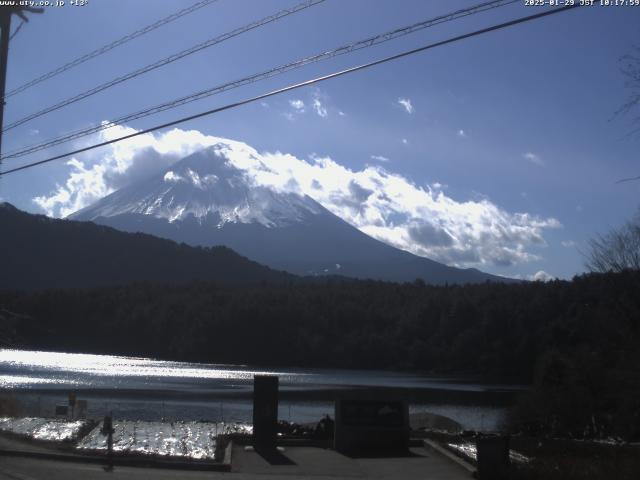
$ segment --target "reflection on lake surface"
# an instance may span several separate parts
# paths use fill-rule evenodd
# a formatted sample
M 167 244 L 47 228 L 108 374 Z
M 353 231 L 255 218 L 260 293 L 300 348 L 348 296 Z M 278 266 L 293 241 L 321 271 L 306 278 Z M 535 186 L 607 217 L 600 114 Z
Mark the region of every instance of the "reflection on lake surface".
M 366 387 L 387 388 L 406 393 L 413 411 L 431 411 L 449 416 L 469 428 L 492 428 L 504 415 L 506 403 L 500 395 L 520 390 L 520 386 L 484 383 L 459 377 L 429 376 L 402 372 L 285 368 L 277 369 L 232 365 L 198 364 L 119 356 L 14 350 L 0 350 L 0 389 L 13 392 L 28 406 L 40 410 L 34 414 L 45 413 L 57 402 L 64 401 L 68 392 L 73 391 L 90 400 L 89 414 L 102 415 L 106 409 L 115 410 L 113 415 L 134 420 L 168 417 L 186 420 L 196 419 L 246 421 L 251 418 L 251 396 L 253 375 L 272 374 L 279 376 L 282 395 L 280 418 L 295 421 L 316 421 L 321 415 L 332 410 L 331 398 L 325 392 Z

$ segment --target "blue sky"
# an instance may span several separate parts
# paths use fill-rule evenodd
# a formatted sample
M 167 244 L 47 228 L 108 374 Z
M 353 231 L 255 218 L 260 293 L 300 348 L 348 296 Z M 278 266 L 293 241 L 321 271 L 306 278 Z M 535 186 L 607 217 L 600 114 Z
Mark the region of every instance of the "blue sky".
M 270 156 L 273 162 L 301 161 L 287 171 L 313 176 L 333 171 L 349 176 L 343 188 L 368 187 L 381 170 L 408 188 L 385 214 L 383 228 L 373 220 L 381 207 L 371 202 L 364 213 L 340 211 L 325 194 L 317 199 L 356 226 L 391 243 L 451 264 L 474 267 L 502 275 L 529 277 L 541 271 L 566 279 L 584 270 L 580 251 L 588 238 L 630 218 L 637 209 L 640 183 L 615 184 L 616 180 L 640 174 L 637 158 L 638 140 L 624 136 L 631 130 L 630 118 L 613 116 L 628 95 L 618 60 L 640 42 L 640 7 L 592 7 L 579 9 L 443 47 L 180 126 L 180 132 L 196 130 L 203 135 L 234 139 Z M 477 3 L 464 1 L 329 1 L 221 44 L 4 133 L 4 152 L 45 139 L 376 34 Z M 221 0 L 6 101 L 5 124 L 112 78 L 287 7 L 296 1 Z M 7 85 L 9 89 L 194 2 L 183 0 L 92 0 L 84 7 L 47 8 L 44 15 L 32 16 L 11 43 Z M 537 11 L 523 2 L 430 28 L 373 48 L 320 63 L 126 125 L 140 129 L 276 88 Z M 0 179 L 0 197 L 27 211 L 45 212 L 33 198 L 53 198 L 63 187 L 69 194 L 71 174 L 79 170 L 63 160 Z M 114 150 L 104 149 L 76 159 L 89 169 L 114 160 Z M 428 237 L 434 225 L 457 239 L 456 252 Z M 4 169 L 69 149 L 78 143 L 4 162 Z M 469 224 L 495 214 L 499 219 L 488 230 Z M 333 170 L 306 168 L 304 162 L 317 165 L 318 159 L 331 159 Z M 422 209 L 416 192 L 431 198 Z M 117 186 L 127 183 L 128 163 Z M 136 143 L 126 160 L 137 159 Z M 419 202 L 401 209 L 402 200 Z M 48 212 L 61 215 L 59 207 Z

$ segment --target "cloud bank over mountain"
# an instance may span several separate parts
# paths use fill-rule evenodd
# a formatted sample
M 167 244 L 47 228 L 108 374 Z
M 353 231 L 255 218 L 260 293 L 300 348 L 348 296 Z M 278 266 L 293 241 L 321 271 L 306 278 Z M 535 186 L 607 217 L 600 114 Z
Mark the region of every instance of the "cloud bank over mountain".
M 194 130 L 174 129 L 166 133 L 142 135 L 66 162 L 71 171 L 64 185 L 59 185 L 50 194 L 34 198 L 34 202 L 50 216 L 66 216 L 135 181 L 160 172 L 181 158 L 209 146 L 216 145 L 228 163 L 242 170 L 255 185 L 267 186 L 281 192 L 291 192 L 310 196 L 339 217 L 372 237 L 412 253 L 454 266 L 479 266 L 484 265 L 507 266 L 539 259 L 531 247 L 546 245 L 544 231 L 562 226 L 555 218 L 543 218 L 527 213 L 510 213 L 487 199 L 458 201 L 448 196 L 434 184 L 423 187 L 378 165 L 367 166 L 360 170 L 353 170 L 328 157 L 313 157 L 307 160 L 284 153 L 260 153 L 245 143 L 206 135 Z M 136 131 L 127 127 L 115 127 L 101 132 L 100 141 L 108 140 Z

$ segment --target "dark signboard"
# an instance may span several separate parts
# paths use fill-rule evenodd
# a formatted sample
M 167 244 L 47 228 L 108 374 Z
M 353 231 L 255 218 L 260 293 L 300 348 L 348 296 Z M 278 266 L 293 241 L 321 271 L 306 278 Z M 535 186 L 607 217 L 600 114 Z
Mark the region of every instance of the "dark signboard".
M 336 451 L 349 455 L 390 454 L 402 453 L 408 451 L 409 432 L 408 406 L 406 402 L 398 400 L 376 400 L 347 398 L 336 401 L 336 413 L 334 447 Z
M 345 400 L 342 404 L 342 424 L 349 426 L 388 427 L 403 427 L 404 417 L 403 403 L 398 401 L 385 402 L 383 401 L 367 401 Z

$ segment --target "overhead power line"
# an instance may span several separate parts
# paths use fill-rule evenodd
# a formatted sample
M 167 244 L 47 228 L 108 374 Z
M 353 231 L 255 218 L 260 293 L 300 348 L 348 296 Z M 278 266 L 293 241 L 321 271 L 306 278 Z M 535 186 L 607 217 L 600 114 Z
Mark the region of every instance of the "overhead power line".
M 169 64 L 205 49 L 213 46 L 257 28 L 273 22 L 324 2 L 326 0 L 307 0 L 290 8 L 285 9 L 256 21 L 213 38 L 165 58 L 123 75 L 53 105 L 15 121 L 6 126 L 3 131 L 5 132 L 30 121 L 94 95 L 114 86 Z
M 22 92 L 32 87 L 84 63 L 89 60 L 105 53 L 154 30 L 158 28 L 196 11 L 219 0 L 201 0 L 190 6 L 174 13 L 147 26 L 92 51 L 23 84 L 21 86 L 7 92 L 4 97 L 5 99 Z
M 615 184 L 617 184 L 634 181 L 640 180 L 640 176 L 635 176 L 637 177 L 633 177 L 621 179 L 615 182 Z
M 11 35 L 10 34 L 9 40 L 13 40 L 18 33 L 26 22 L 27 21 L 22 20 L 20 24 L 19 24 Z
M 437 42 L 380 59 L 299 83 L 291 85 L 263 94 L 229 104 L 213 109 L 185 117 L 117 138 L 27 164 L 0 173 L 2 176 L 34 167 L 60 159 L 133 138 L 142 135 L 231 109 L 290 91 L 369 68 L 442 46 L 491 32 L 567 11 L 580 7 L 580 4 L 574 4 L 519 18 Z
M 268 70 L 219 85 L 120 117 L 109 122 L 79 130 L 5 154 L 2 159 L 17 158 L 101 131 L 193 102 L 220 93 L 252 83 L 267 79 L 310 64 L 380 44 L 439 24 L 507 5 L 518 2 L 520 0 L 493 0 L 433 18 L 402 27 L 330 50 L 321 52 L 315 55 L 303 58 Z

